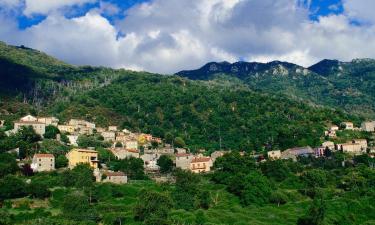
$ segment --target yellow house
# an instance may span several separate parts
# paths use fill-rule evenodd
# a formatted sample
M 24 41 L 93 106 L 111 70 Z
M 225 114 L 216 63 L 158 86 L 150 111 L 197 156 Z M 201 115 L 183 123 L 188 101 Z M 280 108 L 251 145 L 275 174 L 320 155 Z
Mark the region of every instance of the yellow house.
M 69 152 L 68 152 L 66 156 L 69 162 L 69 167 L 70 169 L 74 168 L 77 164 L 83 163 L 87 163 L 94 169 L 98 168 L 98 152 L 93 150 L 85 149 L 73 149 Z

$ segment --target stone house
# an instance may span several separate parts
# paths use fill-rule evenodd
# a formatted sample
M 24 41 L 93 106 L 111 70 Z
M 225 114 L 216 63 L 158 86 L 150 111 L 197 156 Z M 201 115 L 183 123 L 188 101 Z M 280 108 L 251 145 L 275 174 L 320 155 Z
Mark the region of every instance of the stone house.
M 104 131 L 106 132 L 102 132 L 101 135 L 103 136 L 104 140 L 105 141 L 110 142 L 114 142 L 116 139 L 116 133 L 112 131 Z
M 203 173 L 208 172 L 210 171 L 212 166 L 213 166 L 213 163 L 210 157 L 194 157 L 190 163 L 190 170 L 194 173 Z
M 228 153 L 225 151 L 214 151 L 211 155 L 211 159 L 213 163 L 215 162 L 217 158 L 224 156 L 224 154 Z
M 86 149 L 73 149 L 67 153 L 66 156 L 69 162 L 68 164 L 70 169 L 74 168 L 77 164 L 83 163 L 87 163 L 89 164 L 91 168 L 96 169 L 98 168 L 98 162 L 99 164 L 98 156 L 98 152 L 94 150 Z
M 361 145 L 362 144 L 356 143 L 345 143 L 341 144 L 338 144 L 338 149 L 346 153 L 357 155 L 357 154 L 361 154 L 365 151 L 364 150 Z
M 3 127 L 5 123 L 5 120 L 0 120 L 0 127 Z
M 128 150 L 124 148 L 113 148 L 109 149 L 117 159 L 124 159 L 130 157 L 139 158 L 140 156 L 139 151 L 137 150 L 132 149 Z
M 305 157 L 310 155 L 314 155 L 315 153 L 315 151 L 309 146 L 305 146 L 307 147 L 299 147 L 288 149 L 282 152 L 281 155 L 281 159 L 291 159 L 295 161 L 297 158 L 298 157 Z
M 342 122 L 341 125 L 345 127 L 345 130 L 354 130 L 354 124 L 351 122 Z
M 176 159 L 176 168 L 180 168 L 181 169 L 186 170 L 190 168 L 190 164 L 194 157 L 193 155 L 186 153 L 177 153 L 176 155 L 175 153 Z
M 53 154 L 35 154 L 33 157 L 31 167 L 34 170 L 32 171 L 38 172 L 51 171 L 55 169 L 55 158 Z
M 104 172 L 104 176 L 105 178 L 101 181 L 105 183 L 123 184 L 127 183 L 127 176 L 122 172 L 113 172 L 107 171 L 109 172 Z
M 111 131 L 116 132 L 117 130 L 117 126 L 109 126 L 108 129 L 108 131 Z
M 47 126 L 49 125 L 58 126 L 59 119 L 58 119 L 54 117 L 38 117 L 37 120 L 39 122 L 47 124 L 45 125 Z
M 273 150 L 275 151 L 271 151 L 267 152 L 268 159 L 275 160 L 280 159 L 281 157 L 281 151 L 279 150 Z
M 124 144 L 126 149 L 138 149 L 138 142 L 134 140 L 127 140 L 129 141 L 125 141 Z
M 45 129 L 46 125 L 43 123 L 36 121 L 23 121 L 22 120 L 14 122 L 14 133 L 18 132 L 22 127 L 32 127 L 36 133 L 42 136 L 45 134 Z
M 75 127 L 71 125 L 58 125 L 57 128 L 58 128 L 60 132 L 64 133 L 68 133 L 71 134 L 75 132 Z
M 326 141 L 322 143 L 322 147 L 327 148 L 331 149 L 329 150 L 334 150 L 335 149 L 335 145 L 334 142 L 328 141 Z
M 361 128 L 363 131 L 370 132 L 375 132 L 375 121 L 370 121 L 372 122 L 364 122 L 361 124 Z

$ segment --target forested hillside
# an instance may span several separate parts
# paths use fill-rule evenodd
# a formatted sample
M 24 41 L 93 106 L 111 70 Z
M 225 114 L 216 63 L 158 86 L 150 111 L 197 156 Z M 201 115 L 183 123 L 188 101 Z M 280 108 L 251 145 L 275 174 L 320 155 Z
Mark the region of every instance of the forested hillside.
M 324 60 L 309 68 L 304 68 L 294 64 L 276 61 L 268 63 L 255 63 L 239 62 L 231 64 L 226 62 L 220 63 L 210 63 L 197 70 L 183 71 L 176 73 L 180 76 L 196 80 L 210 80 L 217 79 L 218 76 L 223 77 L 223 75 L 233 78 L 237 78 L 252 89 L 268 93 L 281 94 L 294 98 L 301 99 L 316 104 L 344 110 L 349 113 L 364 116 L 370 118 L 375 118 L 375 61 L 370 59 L 363 59 L 350 62 L 340 62 L 336 60 Z
M 94 121 L 99 125 L 117 124 L 125 128 L 137 131 L 148 132 L 161 137 L 171 136 L 183 138 L 188 146 L 194 149 L 202 148 L 217 149 L 221 147 L 225 149 L 260 150 L 264 148 L 271 149 L 284 149 L 295 146 L 319 146 L 324 128 L 329 124 L 349 120 L 359 123 L 359 118 L 351 116 L 340 111 L 314 106 L 280 95 L 261 93 L 251 90 L 248 86 L 231 81 L 193 81 L 175 76 L 166 76 L 105 68 L 81 67 L 70 66 L 32 49 L 13 47 L 1 44 L 1 60 L 6 63 L 1 64 L 2 83 L 2 107 L 5 113 L 24 114 L 28 111 L 40 115 L 55 115 L 63 121 L 70 118 L 82 118 Z M 13 105 L 21 103 L 24 107 L 23 111 Z

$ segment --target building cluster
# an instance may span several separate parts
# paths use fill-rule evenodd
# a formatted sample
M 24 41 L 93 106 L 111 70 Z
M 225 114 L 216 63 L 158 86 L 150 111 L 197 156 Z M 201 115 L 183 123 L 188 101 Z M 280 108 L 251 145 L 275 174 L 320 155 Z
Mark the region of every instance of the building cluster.
M 19 120 L 14 122 L 14 129 L 12 130 L 7 131 L 6 134 L 9 135 L 15 133 L 16 133 L 23 127 L 31 126 L 35 131 L 38 134 L 42 136 L 45 134 L 45 128 L 50 125 L 57 126 L 59 121 L 57 118 L 53 117 L 35 117 L 30 115 L 26 115 L 28 116 L 23 117 Z
M 126 129 L 119 130 L 117 126 L 98 127 L 93 123 L 83 120 L 71 119 L 65 124 L 59 124 L 59 120 L 54 117 L 35 117 L 28 115 L 14 122 L 14 129 L 8 132 L 14 133 L 24 126 L 31 126 L 36 132 L 42 136 L 44 135 L 46 126 L 52 125 L 57 127 L 61 132 L 66 134 L 73 149 L 66 154 L 68 161 L 68 168 L 72 169 L 79 164 L 86 163 L 94 170 L 94 174 L 97 182 L 110 182 L 120 184 L 128 182 L 127 175 L 122 172 L 108 170 L 104 164 L 100 166 L 100 162 L 98 156 L 98 152 L 93 149 L 84 149 L 78 148 L 77 140 L 80 135 L 85 135 L 100 134 L 105 141 L 113 144 L 107 150 L 113 154 L 116 159 L 120 160 L 132 157 L 142 159 L 145 171 L 151 173 L 157 173 L 160 169 L 157 162 L 161 155 L 166 155 L 173 160 L 176 168 L 184 170 L 188 170 L 194 173 L 205 173 L 210 172 L 216 159 L 229 152 L 227 151 L 215 151 L 209 156 L 204 156 L 205 150 L 200 151 L 196 154 L 189 153 L 186 149 L 180 148 L 176 148 L 167 144 L 163 144 L 161 139 L 148 134 L 138 133 L 134 133 Z M 298 157 L 307 156 L 323 157 L 327 155 L 327 151 L 340 151 L 354 155 L 366 153 L 368 146 L 367 140 L 363 139 L 354 139 L 349 142 L 337 144 L 328 140 L 319 147 L 314 149 L 308 146 L 288 149 L 284 151 L 277 150 L 267 152 L 268 159 L 272 160 L 281 159 L 288 159 L 297 160 Z M 43 154 L 39 153 L 34 155 L 32 159 L 31 168 L 36 172 L 50 171 L 55 170 L 55 157 L 51 154 Z M 370 132 L 374 132 L 375 125 L 375 121 L 371 122 L 363 122 L 360 128 L 356 128 L 352 122 L 345 122 L 340 125 L 341 129 L 350 130 L 358 130 Z M 336 132 L 340 130 L 339 126 L 333 125 L 324 134 L 334 139 L 336 138 Z M 259 155 L 258 161 L 264 161 L 265 159 L 263 155 Z M 159 146 L 156 148 L 151 147 L 155 143 Z M 4 121 L 0 121 L 0 126 L 4 126 Z M 141 154 L 140 146 L 145 147 Z

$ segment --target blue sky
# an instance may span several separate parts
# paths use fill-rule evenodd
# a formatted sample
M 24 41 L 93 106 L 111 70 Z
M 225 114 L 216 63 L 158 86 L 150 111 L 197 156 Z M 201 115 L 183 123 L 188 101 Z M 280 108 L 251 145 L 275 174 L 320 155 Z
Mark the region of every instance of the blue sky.
M 266 62 L 274 60 L 283 60 L 307 66 L 326 58 L 346 61 L 355 58 L 375 58 L 375 16 L 373 12 L 375 0 L 194 0 L 0 0 L 0 40 L 15 45 L 25 45 L 45 52 L 71 64 L 105 66 L 163 73 L 173 73 L 183 69 L 190 69 L 198 67 L 209 61 L 228 61 L 232 62 L 240 60 Z

